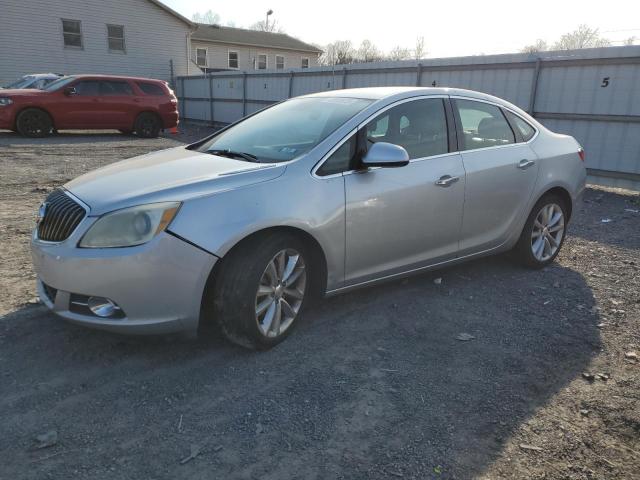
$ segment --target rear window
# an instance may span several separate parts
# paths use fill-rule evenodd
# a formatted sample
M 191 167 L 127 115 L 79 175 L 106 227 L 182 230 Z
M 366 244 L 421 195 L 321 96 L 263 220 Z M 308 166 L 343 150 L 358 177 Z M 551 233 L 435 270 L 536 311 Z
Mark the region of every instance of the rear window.
M 535 130 L 530 124 L 520 117 L 507 110 L 504 110 L 507 116 L 513 125 L 518 129 L 522 136 L 524 142 L 529 141 L 535 134 Z
M 150 95 L 164 95 L 166 94 L 160 85 L 152 83 L 138 82 L 138 86 L 145 94 Z

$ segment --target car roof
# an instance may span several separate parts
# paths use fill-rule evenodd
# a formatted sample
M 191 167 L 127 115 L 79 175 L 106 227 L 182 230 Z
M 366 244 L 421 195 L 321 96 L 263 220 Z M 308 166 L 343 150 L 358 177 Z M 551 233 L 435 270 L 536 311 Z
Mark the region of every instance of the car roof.
M 102 79 L 121 80 L 144 81 L 153 82 L 157 82 L 166 83 L 162 80 L 140 77 L 128 76 L 116 75 L 94 74 L 71 74 L 71 76 L 77 79 Z
M 466 89 L 442 87 L 417 87 L 395 86 L 393 87 L 374 87 L 334 90 L 305 95 L 305 97 L 337 97 L 358 98 L 374 100 L 398 99 L 429 95 L 445 95 L 469 97 L 475 99 L 484 100 L 512 107 L 510 103 L 502 99 L 484 93 Z

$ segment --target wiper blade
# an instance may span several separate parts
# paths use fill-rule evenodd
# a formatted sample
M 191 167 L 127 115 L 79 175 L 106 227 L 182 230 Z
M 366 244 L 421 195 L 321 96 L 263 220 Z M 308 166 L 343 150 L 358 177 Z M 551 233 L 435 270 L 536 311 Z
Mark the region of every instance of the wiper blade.
M 213 149 L 206 152 L 214 155 L 225 156 L 231 158 L 241 158 L 247 161 L 256 163 L 260 163 L 257 156 L 248 153 L 235 151 L 228 149 Z

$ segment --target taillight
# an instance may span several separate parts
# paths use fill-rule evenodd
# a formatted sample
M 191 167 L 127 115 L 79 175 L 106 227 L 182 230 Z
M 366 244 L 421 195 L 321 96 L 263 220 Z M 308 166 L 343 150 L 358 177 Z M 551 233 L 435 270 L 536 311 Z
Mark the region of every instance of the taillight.
M 585 152 L 583 148 L 579 148 L 578 153 L 579 156 L 582 162 L 583 161 L 584 163 L 585 159 Z

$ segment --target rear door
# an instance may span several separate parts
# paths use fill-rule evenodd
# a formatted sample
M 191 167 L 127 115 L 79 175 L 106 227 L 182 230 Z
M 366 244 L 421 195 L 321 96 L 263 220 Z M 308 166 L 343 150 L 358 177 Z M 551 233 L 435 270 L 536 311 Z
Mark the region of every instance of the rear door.
M 466 173 L 466 182 L 464 212 L 460 241 L 460 256 L 497 247 L 506 241 L 514 225 L 522 216 L 528 214 L 524 210 L 534 188 L 538 172 L 537 157 L 516 127 L 509 123 L 502 108 L 492 103 L 462 98 L 454 98 L 452 102 L 457 125 L 459 146 Z
M 102 118 L 101 123 L 103 127 L 126 129 L 132 128 L 134 120 L 135 100 L 134 92 L 130 83 L 124 80 L 102 80 L 100 83 L 100 109 Z

